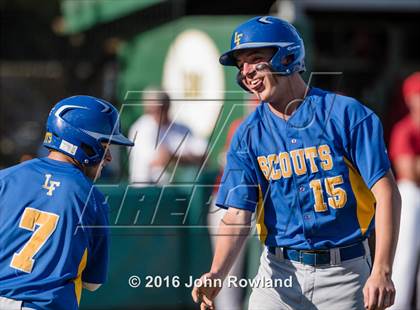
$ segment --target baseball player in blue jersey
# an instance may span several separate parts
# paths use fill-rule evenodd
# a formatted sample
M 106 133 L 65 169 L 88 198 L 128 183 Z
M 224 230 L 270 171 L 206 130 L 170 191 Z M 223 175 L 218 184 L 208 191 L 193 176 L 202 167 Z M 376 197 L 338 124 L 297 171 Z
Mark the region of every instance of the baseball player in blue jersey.
M 120 133 L 118 112 L 111 104 L 101 99 L 87 96 L 74 96 L 63 100 L 56 104 L 49 114 L 44 144 L 50 151 L 49 157 L 34 159 L 0 171 L 0 309 L 74 310 L 79 308 L 82 287 L 94 291 L 106 280 L 108 260 L 108 206 L 103 196 L 93 185 L 92 181 L 99 177 L 102 169 L 112 158 L 108 148 L 109 143 L 130 146 L 134 144 Z
M 217 205 L 228 210 L 220 224 L 215 253 L 210 271 L 202 276 L 202 283 L 192 290 L 193 300 L 201 304 L 201 309 L 214 308 L 213 300 L 221 288 L 220 279 L 229 285 L 228 272 L 250 229 L 251 216 L 255 214 L 259 237 L 265 245 L 249 302 L 249 309 L 383 309 L 393 304 L 395 291 L 391 278 L 391 270 L 399 227 L 400 198 L 390 166 L 384 143 L 381 123 L 374 113 L 354 99 L 307 86 L 299 74 L 304 71 L 304 45 L 296 29 L 288 23 L 275 17 L 266 16 L 253 18 L 241 25 L 233 32 L 230 50 L 220 57 L 221 64 L 239 68 L 237 79 L 240 86 L 258 96 L 261 102 L 256 111 L 243 122 L 234 135 L 227 157 L 227 163 L 217 197 Z M 376 255 L 372 266 L 366 239 L 376 229 Z M 286 287 L 277 279 L 290 280 L 292 287 Z

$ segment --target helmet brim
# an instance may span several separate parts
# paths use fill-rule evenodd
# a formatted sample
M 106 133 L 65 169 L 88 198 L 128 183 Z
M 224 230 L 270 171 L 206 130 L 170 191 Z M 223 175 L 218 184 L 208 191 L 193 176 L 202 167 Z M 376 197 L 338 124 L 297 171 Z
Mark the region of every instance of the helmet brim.
M 133 142 L 129 139 L 124 136 L 125 135 L 120 134 L 118 135 L 113 135 L 110 140 L 111 143 L 114 144 L 128 146 L 134 146 L 134 142 Z
M 82 129 L 82 130 L 90 136 L 96 139 L 97 140 L 104 142 L 108 142 L 108 141 L 112 144 L 122 145 L 127 146 L 134 146 L 134 142 L 124 136 L 123 134 L 119 133 L 110 135 L 106 135 Z
M 278 47 L 276 48 L 286 47 L 295 43 L 291 42 L 282 42 L 278 43 L 270 42 L 250 42 L 248 43 L 240 44 L 236 46 L 232 49 L 226 52 L 220 56 L 219 60 L 220 64 L 227 66 L 237 66 L 236 59 L 234 56 L 234 52 L 242 50 L 257 48 L 261 48 Z

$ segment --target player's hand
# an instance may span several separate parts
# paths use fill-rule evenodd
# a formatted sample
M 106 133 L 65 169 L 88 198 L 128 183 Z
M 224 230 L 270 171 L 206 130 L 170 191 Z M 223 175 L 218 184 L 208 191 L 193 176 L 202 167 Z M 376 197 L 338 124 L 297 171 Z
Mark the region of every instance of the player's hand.
M 364 299 L 365 308 L 371 310 L 381 310 L 391 306 L 394 304 L 395 296 L 395 288 L 390 276 L 384 273 L 376 272 L 378 273 L 373 272 L 367 281 L 363 289 Z
M 224 280 L 221 277 L 214 273 L 207 273 L 202 275 L 200 279 L 200 285 L 193 288 L 192 293 L 192 297 L 195 303 L 200 303 L 200 309 L 203 310 L 208 309 L 215 310 L 214 299 L 222 288 L 220 284 Z

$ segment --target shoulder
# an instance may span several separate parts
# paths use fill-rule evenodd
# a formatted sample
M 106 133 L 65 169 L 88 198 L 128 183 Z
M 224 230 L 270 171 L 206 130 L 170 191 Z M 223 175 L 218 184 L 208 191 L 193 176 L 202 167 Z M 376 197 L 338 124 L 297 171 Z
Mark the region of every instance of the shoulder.
M 356 126 L 361 122 L 370 117 L 377 117 L 375 113 L 370 109 L 355 98 L 334 93 L 326 91 L 322 91 L 324 99 L 323 101 L 325 106 L 322 108 L 325 108 L 327 113 L 329 113 L 331 118 L 336 121 L 350 130 Z
M 98 186 L 93 185 L 92 192 L 94 207 L 96 211 L 98 208 L 102 210 L 102 207 L 106 207 L 108 206 L 107 201 L 105 197 L 102 193 L 97 187 Z
M 232 135 L 232 139 L 230 143 L 230 148 L 231 150 L 247 152 L 252 146 L 256 144 L 260 141 L 261 135 L 261 127 L 264 126 L 263 118 L 264 108 L 261 102 L 258 107 L 247 117 L 241 122 L 236 124 L 236 128 Z
M 155 123 L 153 119 L 150 115 L 145 114 L 141 116 L 131 125 L 131 126 L 129 130 L 130 132 L 137 131 L 140 129 L 147 128 L 148 128 L 151 126 L 155 126 Z
M 225 146 L 228 146 L 232 140 L 232 138 L 238 128 L 243 121 L 244 119 L 242 118 L 238 118 L 240 119 L 236 119 L 230 124 L 226 138 Z
M 260 103 L 256 110 L 247 117 L 242 121 L 235 124 L 236 128 L 233 133 L 231 143 L 231 147 L 239 147 L 241 148 L 248 147 L 252 139 L 258 138 L 259 127 L 262 123 L 263 111 L 263 105 L 264 104 Z
M 153 119 L 152 115 L 144 114 L 138 118 L 133 124 L 133 126 L 137 126 L 147 124 L 155 121 Z
M 75 196 L 79 199 L 85 199 L 92 189 L 93 185 L 92 181 L 77 167 L 70 163 L 53 160 L 46 158 L 41 158 L 37 164 L 34 168 L 38 174 L 40 174 L 43 179 L 50 174 L 51 181 L 56 181 L 60 183 L 59 187 L 61 188 L 64 196 L 71 197 Z
M 68 175 L 63 175 L 63 180 L 66 184 L 66 188 L 69 192 L 73 192 L 77 193 L 81 196 L 87 197 L 89 195 L 94 195 L 95 199 L 103 195 L 99 191 L 95 185 L 82 171 L 78 170 L 71 175 L 67 174 Z
M 90 210 L 96 211 L 101 206 L 105 204 L 106 200 L 104 196 L 93 182 L 81 172 L 72 179 L 67 177 L 61 181 L 61 185 L 69 197 L 77 197 L 77 201 L 80 203 L 80 207 L 89 206 Z
M 15 174 L 19 174 L 20 175 L 25 174 L 36 166 L 39 159 L 31 159 L 33 160 L 26 161 L 10 167 L 0 170 L 0 179 L 2 179 Z
M 137 157 L 142 154 L 139 150 L 140 149 L 148 148 L 149 149 L 154 147 L 157 131 L 158 126 L 150 115 L 142 115 L 133 123 L 129 129 L 128 134 L 129 138 L 135 140 L 136 143 L 132 149 L 136 154 Z M 137 142 L 141 141 L 141 143 Z
M 258 126 L 262 123 L 263 117 L 264 112 L 263 103 L 260 103 L 254 112 L 253 112 L 249 115 L 243 120 L 239 123 L 236 124 L 237 130 L 236 128 L 235 134 L 239 134 L 239 135 L 251 132 L 255 130 L 257 130 Z

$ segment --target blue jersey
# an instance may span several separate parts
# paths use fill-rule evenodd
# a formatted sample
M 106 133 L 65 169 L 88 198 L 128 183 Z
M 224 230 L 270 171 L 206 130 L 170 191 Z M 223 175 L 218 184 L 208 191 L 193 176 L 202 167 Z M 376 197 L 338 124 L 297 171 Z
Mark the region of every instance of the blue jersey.
M 83 282 L 96 283 L 103 283 L 107 275 L 108 253 L 108 206 L 104 201 L 103 195 L 95 188 L 90 180 L 74 165 L 45 158 L 29 161 L 0 171 L 0 296 L 23 301 L 27 307 L 45 310 L 57 310 L 78 309 Z M 94 228 L 82 226 L 99 226 Z
M 280 246 L 298 249 L 324 249 L 347 245 L 365 239 L 374 227 L 375 199 L 370 189 L 391 168 L 384 143 L 381 122 L 375 114 L 355 99 L 312 88 L 305 99 L 287 121 L 280 118 L 271 111 L 267 103 L 262 103 L 239 127 L 232 140 L 216 203 L 220 207 L 225 208 L 232 207 L 256 212 L 257 229 L 261 239 L 268 246 Z

